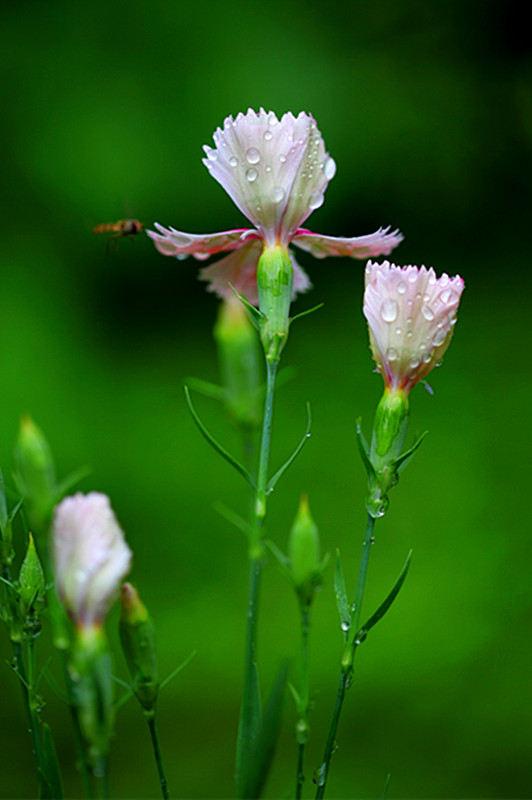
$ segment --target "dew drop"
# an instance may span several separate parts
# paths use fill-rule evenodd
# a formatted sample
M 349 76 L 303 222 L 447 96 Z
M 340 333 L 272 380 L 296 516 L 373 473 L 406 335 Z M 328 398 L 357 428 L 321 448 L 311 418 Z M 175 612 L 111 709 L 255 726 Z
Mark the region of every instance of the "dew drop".
M 270 141 L 273 137 L 273 133 L 269 130 L 266 130 L 264 134 L 264 138 L 266 141 Z
M 259 163 L 261 156 L 260 151 L 255 147 L 249 147 L 246 152 L 246 159 L 248 163 L 253 165 Z
M 397 327 L 395 331 L 395 332 L 397 336 L 401 336 L 402 334 L 402 329 L 401 327 Z
M 412 369 L 416 369 L 419 365 L 420 364 L 420 360 L 417 356 L 413 356 L 410 360 L 410 366 Z
M 189 237 L 179 234 L 172 234 L 171 241 L 175 244 L 179 246 L 187 246 L 191 244 L 191 241 Z
M 258 171 L 255 168 L 251 167 L 246 171 L 246 177 L 249 182 L 253 182 L 257 179 L 258 175 Z
M 431 352 L 427 352 L 423 357 L 423 361 L 424 363 L 428 363 L 430 362 L 432 357 L 432 353 Z
M 213 161 L 213 162 L 217 160 L 218 156 L 218 154 L 217 150 L 210 148 L 212 149 L 207 150 L 206 153 L 209 160 Z
M 268 173 L 269 173 L 273 170 L 272 169 L 271 165 L 267 165 L 265 168 L 265 172 Z
M 433 311 L 432 310 L 427 304 L 423 305 L 421 311 L 422 315 L 427 321 L 431 321 L 433 320 L 435 316 Z
M 315 188 L 311 193 L 309 199 L 309 206 L 312 210 L 319 208 L 323 204 L 324 200 L 324 196 L 322 192 Z
M 381 317 L 385 322 L 393 322 L 397 318 L 398 312 L 398 305 L 396 301 L 390 298 L 383 302 L 382 306 L 380 311 Z
M 417 281 L 418 275 L 416 268 L 411 268 L 411 269 L 408 273 L 408 280 L 410 283 L 414 283 Z
M 278 186 L 279 187 L 274 187 L 272 195 L 273 202 L 277 204 L 278 203 L 282 202 L 285 196 L 285 191 L 282 187 Z
M 229 159 L 229 163 L 231 167 L 235 168 L 238 164 L 238 159 L 234 156 L 233 156 Z
M 447 333 L 444 329 L 440 329 L 442 330 L 437 331 L 434 336 L 432 340 L 433 345 L 436 347 L 442 344 L 446 337 Z
M 386 351 L 386 356 L 388 360 L 392 362 L 397 360 L 398 356 L 398 353 L 396 349 L 392 347 L 389 347 Z
M 279 157 L 280 160 L 282 164 L 286 163 L 287 157 L 285 154 L 281 154 Z
M 405 294 L 407 287 L 403 280 L 398 283 L 397 288 L 398 293 L 402 295 Z
M 328 157 L 328 158 L 324 165 L 324 173 L 327 180 L 331 180 L 334 176 L 336 172 L 336 163 L 332 157 Z
M 454 290 L 447 288 L 440 294 L 440 298 L 443 303 L 448 304 L 454 304 L 459 298 L 458 294 Z
M 341 627 L 342 631 L 346 632 L 349 631 L 350 627 L 350 623 L 348 621 L 344 621 L 341 623 Z

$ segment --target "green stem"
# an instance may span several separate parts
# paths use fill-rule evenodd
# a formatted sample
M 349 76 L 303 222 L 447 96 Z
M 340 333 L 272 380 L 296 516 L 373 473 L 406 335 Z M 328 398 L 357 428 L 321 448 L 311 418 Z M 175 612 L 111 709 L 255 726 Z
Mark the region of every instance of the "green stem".
M 22 648 L 20 642 L 13 642 L 15 668 L 19 676 L 22 689 L 23 699 L 28 721 L 29 728 L 32 744 L 32 749 L 36 763 L 38 773 L 39 787 L 39 796 L 42 796 L 43 784 L 43 768 L 42 750 L 37 715 L 32 705 L 32 685 L 29 681 L 25 666 Z
M 305 746 L 308 736 L 308 721 L 309 699 L 310 690 L 309 685 L 309 675 L 308 642 L 310 623 L 310 615 L 308 605 L 302 603 L 300 607 L 301 637 L 301 654 L 300 695 L 301 706 L 299 710 L 297 726 L 298 754 L 298 758 L 296 778 L 296 800 L 301 800 L 302 788 L 305 780 L 304 771 L 304 758 Z
M 164 800 L 169 800 L 169 794 L 168 787 L 163 764 L 155 716 L 155 713 L 147 715 L 146 716 L 152 743 L 159 779 L 162 793 Z
M 249 555 L 250 564 L 243 692 L 238 733 L 237 750 L 237 775 L 239 793 L 244 785 L 244 774 L 250 762 L 250 755 L 255 744 L 258 731 L 257 716 L 260 712 L 260 705 L 256 661 L 257 626 L 260 585 L 264 551 L 262 540 L 262 532 L 266 511 L 266 490 L 268 479 L 268 470 L 273 412 L 273 402 L 278 359 L 272 361 L 267 358 L 267 383 L 257 479 Z
M 108 788 L 108 772 L 107 757 L 103 754 L 99 759 L 98 765 L 94 768 L 94 774 L 96 779 L 97 793 L 98 800 L 107 800 L 109 795 Z
M 336 746 L 336 736 L 342 707 L 346 690 L 350 684 L 350 679 L 353 669 L 353 662 L 356 649 L 359 643 L 356 637 L 359 623 L 370 553 L 373 542 L 373 532 L 375 520 L 369 513 L 363 545 L 353 607 L 353 614 L 348 641 L 342 660 L 342 666 L 338 691 L 322 763 L 317 772 L 315 780 L 317 784 L 316 800 L 324 797 L 330 765 L 331 758 Z
M 68 660 L 66 650 L 59 650 L 61 656 L 68 701 L 74 733 L 76 748 L 81 772 L 86 794 L 89 800 L 93 800 L 94 796 L 92 781 L 92 771 L 88 759 L 79 720 L 78 710 L 75 701 L 72 684 L 68 668 Z

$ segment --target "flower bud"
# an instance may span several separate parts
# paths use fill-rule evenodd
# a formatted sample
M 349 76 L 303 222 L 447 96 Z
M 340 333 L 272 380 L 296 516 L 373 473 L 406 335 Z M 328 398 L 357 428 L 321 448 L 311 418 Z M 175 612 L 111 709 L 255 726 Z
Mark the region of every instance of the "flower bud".
M 44 595 L 45 585 L 45 578 L 43 568 L 35 547 L 33 538 L 30 532 L 27 551 L 19 572 L 19 597 L 22 604 L 23 615 L 26 617 L 34 611 L 37 600 Z
M 233 295 L 222 301 L 214 331 L 214 336 L 217 343 L 226 408 L 237 425 L 247 429 L 257 428 L 260 424 L 262 412 L 260 390 L 261 382 L 261 354 L 257 334 L 241 301 Z
M 287 249 L 277 245 L 272 247 L 266 246 L 258 262 L 257 275 L 257 281 L 259 301 L 259 308 L 263 315 L 260 325 L 260 335 L 267 360 L 277 361 L 286 342 L 289 326 L 289 313 L 292 296 L 294 270 Z
M 55 576 L 58 595 L 71 619 L 78 628 L 88 628 L 101 625 L 114 600 L 121 582 L 130 569 L 132 555 L 110 505 L 109 498 L 103 494 L 93 492 L 86 495 L 80 493 L 64 499 L 56 506 L 52 527 L 52 538 Z
M 120 624 L 119 625 L 120 640 L 128 668 L 133 684 L 133 689 L 137 698 L 145 711 L 154 713 L 158 694 L 159 686 L 156 657 L 154 626 L 145 606 L 142 602 L 136 589 L 129 582 L 122 585 Z
M 47 531 L 54 504 L 56 499 L 56 487 L 55 470 L 51 453 L 48 443 L 40 429 L 35 425 L 29 416 L 24 416 L 21 420 L 18 439 L 14 448 L 15 476 L 17 487 L 24 499 L 26 513 L 30 528 L 34 531 L 38 538 Z
M 324 565 L 320 561 L 318 529 L 310 513 L 307 496 L 303 495 L 300 502 L 299 508 L 290 533 L 288 545 L 288 555 L 290 562 L 292 576 L 296 590 L 302 602 L 306 605 L 310 605 L 316 588 L 321 582 L 321 575 Z

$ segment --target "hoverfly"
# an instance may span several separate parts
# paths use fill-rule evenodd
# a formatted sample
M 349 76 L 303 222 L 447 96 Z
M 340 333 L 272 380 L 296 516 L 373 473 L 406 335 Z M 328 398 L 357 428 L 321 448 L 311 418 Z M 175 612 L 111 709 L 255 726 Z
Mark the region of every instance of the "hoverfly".
M 128 219 L 124 220 L 120 220 L 114 223 L 106 223 L 96 226 L 92 231 L 97 234 L 102 233 L 110 233 L 108 241 L 108 250 L 112 240 L 117 240 L 124 237 L 131 237 L 139 234 L 144 227 L 144 224 L 134 219 Z

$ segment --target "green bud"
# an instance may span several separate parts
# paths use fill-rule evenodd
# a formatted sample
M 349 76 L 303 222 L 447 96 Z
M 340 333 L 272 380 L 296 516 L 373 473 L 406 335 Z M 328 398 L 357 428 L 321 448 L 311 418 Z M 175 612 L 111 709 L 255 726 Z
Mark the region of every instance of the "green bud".
M 24 615 L 27 616 L 34 611 L 37 600 L 44 595 L 45 585 L 45 581 L 44 572 L 39 557 L 37 553 L 32 535 L 30 532 L 27 551 L 19 573 L 19 595 L 23 608 Z
M 111 658 L 106 638 L 102 628 L 96 625 L 88 628 L 79 628 L 70 654 L 69 665 L 69 675 L 71 682 L 73 701 L 77 709 L 81 731 L 88 746 L 89 761 L 93 767 L 97 767 L 102 758 L 107 755 L 112 731 L 114 716 L 112 690 L 112 677 Z
M 136 589 L 130 583 L 125 583 L 122 588 L 119 633 L 123 651 L 133 684 L 135 695 L 146 712 L 154 713 L 159 687 L 156 658 L 154 626 L 146 608 L 142 602 Z
M 387 387 L 376 410 L 373 429 L 370 457 L 374 472 L 369 478 L 369 487 L 366 507 L 371 516 L 376 517 L 383 516 L 388 506 L 388 491 L 397 483 L 398 475 L 396 461 L 400 456 L 404 441 L 408 424 L 409 410 L 408 394 L 399 390 L 392 390 Z
M 316 588 L 321 582 L 321 575 L 324 565 L 320 561 L 318 529 L 310 513 L 307 496 L 303 495 L 300 502 L 299 508 L 290 533 L 288 545 L 288 554 L 291 566 L 292 576 L 297 593 L 304 604 L 310 605 Z
M 229 297 L 221 303 L 214 331 L 214 336 L 217 343 L 221 374 L 225 395 L 226 408 L 236 424 L 244 428 L 253 429 L 260 425 L 262 411 L 261 396 L 262 375 L 261 370 L 262 361 L 257 333 L 249 318 L 243 303 L 237 297 Z
M 287 339 L 289 327 L 289 311 L 292 298 L 293 276 L 293 269 L 287 249 L 278 245 L 273 247 L 266 247 L 259 259 L 257 271 L 257 282 L 259 301 L 259 308 L 263 315 L 260 325 L 260 336 L 267 359 L 274 361 L 278 359 Z
M 41 431 L 33 422 L 30 417 L 26 416 L 21 419 L 19 434 L 14 450 L 15 476 L 18 489 L 24 498 L 27 517 L 31 529 L 36 533 L 38 540 L 48 529 L 53 508 L 56 501 L 56 487 L 55 470 L 49 446 L 47 441 Z
M 8 514 L 4 483 L 2 471 L 0 469 L 0 569 L 4 566 L 9 566 L 12 562 L 14 557 L 12 528 L 12 515 Z

